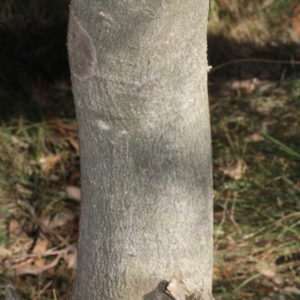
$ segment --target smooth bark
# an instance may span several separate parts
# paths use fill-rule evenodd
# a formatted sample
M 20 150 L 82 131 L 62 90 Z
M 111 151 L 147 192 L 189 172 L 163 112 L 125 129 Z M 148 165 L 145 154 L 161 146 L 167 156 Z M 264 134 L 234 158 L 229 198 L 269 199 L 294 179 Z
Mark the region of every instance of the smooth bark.
M 71 300 L 104 300 L 197 299 L 210 299 L 212 272 L 212 178 L 211 145 L 207 89 L 206 31 L 208 7 L 208 0 L 127 0 L 73 0 L 70 9 L 68 48 L 80 138 L 82 195 L 78 264 Z

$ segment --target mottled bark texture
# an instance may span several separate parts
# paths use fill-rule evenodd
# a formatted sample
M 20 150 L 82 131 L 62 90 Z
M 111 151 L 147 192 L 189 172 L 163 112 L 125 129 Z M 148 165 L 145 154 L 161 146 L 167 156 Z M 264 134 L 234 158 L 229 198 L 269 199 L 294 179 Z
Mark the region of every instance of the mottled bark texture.
M 207 90 L 206 30 L 208 7 L 208 0 L 73 0 L 70 7 L 68 45 L 81 148 L 82 198 L 78 263 L 71 300 L 102 300 L 203 299 L 210 299 L 212 268 L 212 177 L 211 144 Z

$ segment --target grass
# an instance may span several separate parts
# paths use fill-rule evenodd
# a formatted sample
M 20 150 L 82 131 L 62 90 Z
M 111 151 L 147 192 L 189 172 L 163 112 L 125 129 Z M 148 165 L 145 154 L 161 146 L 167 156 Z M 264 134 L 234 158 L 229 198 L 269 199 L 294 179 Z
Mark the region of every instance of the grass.
M 0 267 L 0 286 L 4 288 L 7 283 L 12 282 L 23 299 L 68 299 L 74 275 L 79 209 L 78 196 L 80 173 L 76 122 L 68 74 L 65 47 L 68 1 L 5 0 L 0 3 L 0 37 L 4 42 L 0 52 L 0 119 L 0 255 L 2 263 Z M 222 67 L 210 74 L 209 80 L 214 166 L 214 240 L 215 246 L 214 283 L 214 295 L 217 300 L 234 299 L 296 299 L 299 290 L 300 248 L 300 139 L 300 93 L 299 70 L 295 64 L 267 63 L 260 62 L 236 63 Z M 299 51 L 290 35 L 291 24 L 289 20 L 297 1 L 237 0 L 211 0 L 208 40 L 209 44 L 209 61 L 214 67 L 231 60 L 253 58 L 291 61 L 300 59 Z
M 297 121 L 300 117 L 299 103 L 300 99 L 290 88 L 294 84 L 292 79 L 272 91 L 271 95 L 253 95 L 246 97 L 235 97 L 227 99 L 212 99 L 212 122 L 215 170 L 214 174 L 215 194 L 215 268 L 214 295 L 224 295 L 224 290 L 230 295 L 227 299 L 260 299 L 267 294 L 279 297 L 284 289 L 284 281 L 299 288 L 300 283 L 298 279 L 300 262 L 298 257 L 300 244 L 299 210 L 300 206 L 299 147 L 299 140 L 300 128 Z M 287 97 L 281 97 L 284 105 L 280 101 L 267 113 L 262 113 L 259 106 L 250 105 L 258 99 L 263 104 L 270 96 L 276 103 L 276 93 L 282 93 Z M 226 170 L 232 166 L 238 170 L 235 164 L 238 159 L 243 160 L 247 167 L 238 180 L 226 175 Z M 247 140 L 255 133 L 260 135 L 260 140 Z M 244 109 L 238 109 L 238 115 L 236 106 Z
M 291 26 L 290 19 L 297 1 L 243 1 L 211 1 L 209 32 L 209 48 L 214 50 L 208 53 L 210 62 L 214 67 L 235 59 L 236 63 L 221 68 L 210 75 L 211 89 L 211 114 L 214 166 L 215 206 L 215 247 L 214 296 L 219 299 L 261 299 L 267 295 L 272 299 L 293 299 L 298 296 L 289 291 L 300 292 L 299 265 L 300 229 L 299 225 L 300 191 L 300 145 L 299 141 L 300 129 L 298 121 L 300 117 L 299 78 L 299 71 L 298 67 L 275 63 L 279 60 L 299 59 L 299 55 L 290 35 Z M 260 89 L 260 83 L 253 88 L 243 88 L 241 80 L 252 82 L 253 78 L 266 79 L 273 83 L 266 89 Z M 227 88 L 230 92 L 219 89 L 222 84 L 233 77 Z M 269 65 L 262 61 L 275 60 Z M 241 88 L 232 89 L 237 82 Z M 258 62 L 251 61 L 254 57 Z
M 1 237 L 2 242 L 1 247 L 4 263 L 1 268 L 0 272 L 7 275 L 6 279 L 2 278 L 4 284 L 11 280 L 26 299 L 52 299 L 52 288 L 59 289 L 59 299 L 68 299 L 61 294 L 63 287 L 67 282 L 70 287 L 73 270 L 68 268 L 69 258 L 62 258 L 55 263 L 55 274 L 53 269 L 47 272 L 42 272 L 47 265 L 54 262 L 61 254 L 69 254 L 67 247 L 77 242 L 79 204 L 68 197 L 66 190 L 67 186 L 75 184 L 77 180 L 74 176 L 79 168 L 78 161 L 78 150 L 76 146 L 77 130 L 75 120 L 57 120 L 53 119 L 38 123 L 33 123 L 21 119 L 10 122 L 10 126 L 0 127 L 1 142 L 0 147 L 1 158 L 0 163 L 0 171 L 2 175 L 0 183 L 3 194 L 0 200 L 2 209 L 0 223 L 6 229 Z M 43 245 L 41 241 L 47 241 L 47 246 L 43 252 L 39 252 Z M 48 249 L 49 255 L 40 258 Z M 31 261 L 33 254 L 35 259 Z M 21 280 L 22 284 L 17 283 Z

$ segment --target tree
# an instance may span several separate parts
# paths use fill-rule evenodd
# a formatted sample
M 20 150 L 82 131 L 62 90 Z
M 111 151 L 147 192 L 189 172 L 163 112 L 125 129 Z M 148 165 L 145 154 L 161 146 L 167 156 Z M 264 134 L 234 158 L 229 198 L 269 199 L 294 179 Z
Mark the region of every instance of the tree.
M 113 0 L 73 0 L 70 7 L 68 49 L 80 139 L 81 163 L 82 199 L 77 271 L 71 299 L 139 300 L 162 299 L 211 299 L 212 255 L 212 177 L 211 144 L 207 90 L 206 30 L 208 7 L 208 0 L 133 0 L 129 1 Z

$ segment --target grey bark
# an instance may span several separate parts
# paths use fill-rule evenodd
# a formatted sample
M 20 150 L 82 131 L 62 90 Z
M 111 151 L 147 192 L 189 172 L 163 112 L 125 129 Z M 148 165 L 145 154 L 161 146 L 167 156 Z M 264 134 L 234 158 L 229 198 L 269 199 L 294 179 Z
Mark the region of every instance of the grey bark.
M 207 24 L 208 0 L 127 0 L 73 0 L 70 7 L 68 47 L 79 132 L 81 156 L 82 199 L 77 271 L 71 299 L 139 300 L 164 299 L 210 299 L 212 272 L 212 179 L 211 144 L 207 90 L 206 28 Z

